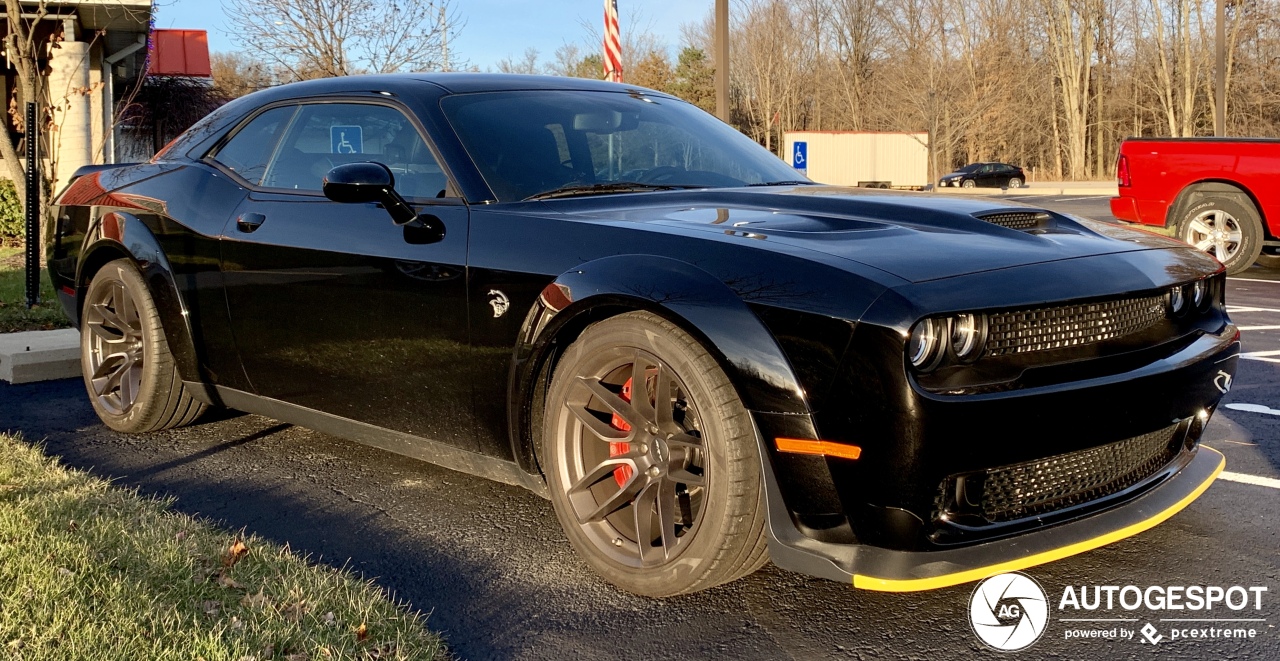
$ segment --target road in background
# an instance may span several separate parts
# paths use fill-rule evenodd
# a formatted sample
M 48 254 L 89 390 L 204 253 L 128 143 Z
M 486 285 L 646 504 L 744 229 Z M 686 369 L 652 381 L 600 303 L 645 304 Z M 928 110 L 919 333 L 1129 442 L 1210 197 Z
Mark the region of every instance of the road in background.
M 695 595 L 655 601 L 623 593 L 600 580 L 570 549 L 547 502 L 524 490 L 458 473 L 259 416 L 222 413 L 189 428 L 139 436 L 115 434 L 96 420 L 79 380 L 0 387 L 0 431 L 15 429 L 67 463 L 148 493 L 176 497 L 176 507 L 234 529 L 244 528 L 335 566 L 348 565 L 430 615 L 429 626 L 443 633 L 460 659 L 860 659 L 865 658 L 948 659 L 998 655 L 983 648 L 970 629 L 967 610 L 973 584 L 920 593 L 873 593 L 768 567 L 743 580 Z M 1036 658 L 1280 658 L 1280 516 L 1280 489 L 1220 480 L 1187 509 L 1152 530 L 1093 551 L 1027 570 L 1047 591 L 1053 612 L 1046 634 L 1026 652 Z M 1055 606 L 1066 586 L 1267 585 L 1263 611 L 1246 614 L 1262 620 L 1257 639 L 1165 640 L 1156 647 L 1133 640 L 1064 640 L 1067 628 L 1114 629 L 1114 623 L 1067 623 Z M 1280 415 L 1220 408 L 1203 441 L 1227 454 L 1229 472 L 1280 478 Z M 1231 279 L 1228 296 L 1236 322 L 1250 329 L 1243 332 L 1246 352 L 1280 351 L 1280 284 Z M 1228 401 L 1280 410 L 1280 361 L 1243 360 Z M 1100 208 L 1096 200 L 1038 198 L 1034 203 L 1062 211 Z M 1076 425 L 1084 435 L 1095 432 L 1087 411 L 1063 411 L 1059 424 Z M 1142 610 L 1094 616 L 1142 618 L 1195 617 Z

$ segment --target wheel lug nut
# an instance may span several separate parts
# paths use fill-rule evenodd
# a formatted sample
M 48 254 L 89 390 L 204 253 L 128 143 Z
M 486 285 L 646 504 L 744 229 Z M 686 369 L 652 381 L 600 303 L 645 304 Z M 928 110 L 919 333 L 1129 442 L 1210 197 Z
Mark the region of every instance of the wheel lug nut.
M 661 473 L 661 469 L 657 466 L 653 466 L 648 469 L 648 474 L 652 477 L 658 477 Z
M 642 454 L 648 453 L 649 449 L 647 444 L 641 443 L 637 445 L 637 451 Z
M 623 544 L 623 540 L 620 538 L 615 538 L 613 541 L 614 546 L 617 547 L 621 547 Z

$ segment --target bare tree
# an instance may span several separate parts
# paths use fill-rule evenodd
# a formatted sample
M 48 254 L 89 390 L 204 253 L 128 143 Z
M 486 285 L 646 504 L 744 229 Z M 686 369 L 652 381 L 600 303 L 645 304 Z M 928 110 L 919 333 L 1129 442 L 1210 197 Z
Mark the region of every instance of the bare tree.
M 281 84 L 284 78 L 278 68 L 240 52 L 216 52 L 211 54 L 211 72 L 216 94 L 226 99 L 234 99 L 259 90 Z
M 407 70 L 435 70 L 442 65 L 445 41 L 452 38 L 459 28 L 448 0 L 232 0 L 226 8 L 233 31 L 250 54 L 281 67 L 295 79 L 302 79 L 370 73 L 386 73 Z

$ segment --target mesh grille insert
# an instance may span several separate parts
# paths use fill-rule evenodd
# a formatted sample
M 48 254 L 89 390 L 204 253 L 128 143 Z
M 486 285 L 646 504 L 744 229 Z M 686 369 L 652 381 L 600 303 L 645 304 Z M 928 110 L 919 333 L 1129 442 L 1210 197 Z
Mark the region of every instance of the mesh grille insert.
M 1151 296 L 1056 307 L 998 313 L 990 316 L 988 337 L 984 356 L 998 356 L 1073 347 L 1125 336 L 1145 330 L 1160 322 L 1166 316 L 1163 295 Z
M 1173 460 L 1178 451 L 1174 439 L 1178 424 L 1160 430 L 1107 445 L 1018 464 L 989 469 L 984 482 L 980 509 L 987 520 L 994 522 L 1008 521 L 1061 509 L 1116 493 L 1146 479 Z
M 1049 219 L 1048 214 L 1041 212 L 1002 212 L 977 216 L 979 219 L 1014 230 L 1026 230 L 1038 228 Z

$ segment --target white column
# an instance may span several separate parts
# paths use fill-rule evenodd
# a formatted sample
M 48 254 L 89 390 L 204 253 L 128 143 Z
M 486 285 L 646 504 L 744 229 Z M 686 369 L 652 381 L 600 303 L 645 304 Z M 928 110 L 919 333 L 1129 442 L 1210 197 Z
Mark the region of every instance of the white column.
M 69 182 L 71 174 L 78 168 L 93 162 L 90 94 L 95 93 L 90 87 L 90 70 L 89 43 L 77 41 L 63 41 L 58 49 L 54 49 L 50 66 L 51 70 L 48 81 L 49 100 L 54 109 L 53 116 L 54 129 L 46 135 L 46 143 L 57 155 L 54 190 L 58 192 Z

